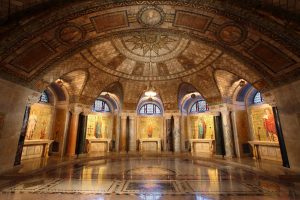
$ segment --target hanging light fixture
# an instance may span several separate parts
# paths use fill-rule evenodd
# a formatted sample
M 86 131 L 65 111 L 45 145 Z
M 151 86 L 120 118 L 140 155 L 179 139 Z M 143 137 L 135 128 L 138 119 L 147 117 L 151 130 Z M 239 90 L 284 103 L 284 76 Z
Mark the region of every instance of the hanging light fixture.
M 151 99 L 157 95 L 157 92 L 156 92 L 154 87 L 152 86 L 151 82 L 150 82 L 145 92 L 145 96 L 149 98 L 149 100 L 153 100 Z M 149 58 L 149 66 L 150 68 L 149 72 L 151 70 L 153 76 L 152 62 L 151 59 L 151 50 L 153 49 L 150 49 Z
M 157 94 L 157 93 L 154 88 L 151 84 L 151 81 L 146 91 L 145 92 L 145 96 L 151 98 L 156 96 Z

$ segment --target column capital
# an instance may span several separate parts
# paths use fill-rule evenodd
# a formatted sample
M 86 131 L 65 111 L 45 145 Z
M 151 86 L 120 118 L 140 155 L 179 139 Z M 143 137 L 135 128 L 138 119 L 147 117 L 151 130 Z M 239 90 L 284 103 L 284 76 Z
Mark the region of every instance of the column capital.
M 83 113 L 84 108 L 82 104 L 74 103 L 72 104 L 70 104 L 69 106 L 69 110 L 72 114 L 79 115 L 82 111 Z
M 210 107 L 210 112 L 218 112 L 227 111 L 231 111 L 233 109 L 234 105 L 230 104 L 222 103 L 223 104 L 219 104 L 211 106 Z
M 224 111 L 220 111 L 222 117 L 227 116 L 229 116 L 230 112 L 229 110 L 222 110 Z
M 36 92 L 32 93 L 32 94 L 28 96 L 27 101 L 27 106 L 30 106 L 35 103 L 38 103 L 40 99 L 41 93 Z
M 132 120 L 136 119 L 137 115 L 130 115 L 128 116 L 130 120 Z
M 181 113 L 179 112 L 175 112 L 169 113 L 170 112 L 166 113 L 165 114 L 166 118 L 167 116 L 171 118 L 172 116 L 175 117 L 180 117 L 181 115 Z
M 126 113 L 122 113 L 120 116 L 122 120 L 127 119 L 127 114 Z
M 275 96 L 274 96 L 272 91 L 267 91 L 269 92 L 265 92 L 261 94 L 263 98 L 264 102 L 264 103 L 268 104 L 273 107 L 277 107 L 277 105 L 276 101 Z

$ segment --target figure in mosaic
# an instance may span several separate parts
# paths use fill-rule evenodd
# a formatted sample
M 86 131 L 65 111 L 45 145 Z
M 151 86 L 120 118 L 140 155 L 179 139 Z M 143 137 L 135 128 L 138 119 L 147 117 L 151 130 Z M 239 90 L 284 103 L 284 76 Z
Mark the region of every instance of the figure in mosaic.
M 101 121 L 96 121 L 95 132 L 95 137 L 97 138 L 101 138 L 102 137 L 101 132 L 102 125 Z
M 205 138 L 206 128 L 206 124 L 203 118 L 200 118 L 199 122 L 198 123 L 198 137 L 199 139 L 203 139 Z
M 151 124 L 150 124 L 147 129 L 147 132 L 148 138 L 152 138 L 153 130 L 153 128 Z
M 267 138 L 269 138 L 270 141 L 277 141 L 277 135 L 275 123 L 274 117 L 272 111 L 268 108 L 266 109 L 264 109 L 264 113 L 265 113 L 263 117 L 265 130 L 266 130 L 266 134 Z
M 35 128 L 36 130 L 37 120 L 38 120 L 37 117 L 33 111 L 30 115 L 27 129 L 26 139 L 28 140 L 32 139 L 32 138 L 34 134 Z

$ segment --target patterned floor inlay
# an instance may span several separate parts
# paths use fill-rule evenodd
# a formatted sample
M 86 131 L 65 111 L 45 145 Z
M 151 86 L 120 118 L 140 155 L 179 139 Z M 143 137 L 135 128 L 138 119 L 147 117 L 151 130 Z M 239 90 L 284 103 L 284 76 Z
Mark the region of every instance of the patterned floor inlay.
M 48 199 L 56 199 L 57 195 L 64 195 L 58 198 L 64 200 L 68 197 L 73 200 L 82 199 L 119 199 L 143 199 L 148 200 L 169 199 L 173 200 L 177 199 L 210 200 L 231 200 L 282 199 L 295 200 L 300 199 L 297 186 L 290 183 L 286 184 L 281 184 L 270 179 L 259 176 L 252 172 L 241 169 L 235 169 L 230 166 L 216 165 L 209 166 L 207 162 L 202 166 L 198 161 L 196 164 L 191 161 L 167 158 L 147 159 L 128 158 L 128 159 L 97 161 L 70 165 L 45 172 L 24 180 L 11 180 L 11 185 L 1 189 L 0 196 L 0 200 L 6 200 L 11 199 L 16 200 L 39 199 L 43 200 Z M 72 199 L 70 195 L 74 195 Z M 47 198 L 42 198 L 46 195 Z

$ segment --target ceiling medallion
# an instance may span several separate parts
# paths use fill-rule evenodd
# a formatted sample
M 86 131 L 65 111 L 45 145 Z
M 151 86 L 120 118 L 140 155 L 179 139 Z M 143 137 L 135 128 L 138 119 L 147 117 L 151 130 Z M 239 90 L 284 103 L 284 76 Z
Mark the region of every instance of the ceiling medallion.
M 162 62 L 172 59 L 179 55 L 183 51 L 184 51 L 188 44 L 189 39 L 179 37 L 175 35 L 167 34 L 169 33 L 149 32 L 141 32 L 126 36 L 119 38 L 114 38 L 113 43 L 116 49 L 126 57 L 136 61 L 143 62 L 149 62 L 150 55 L 153 63 Z
M 79 26 L 75 24 L 71 23 L 66 23 L 58 28 L 56 31 L 56 36 L 57 40 L 61 42 L 62 44 L 69 45 L 76 44 L 84 39 L 85 35 L 85 31 Z
M 163 9 L 160 8 L 156 6 L 148 6 L 144 7 L 138 12 L 137 17 L 137 21 L 141 24 L 145 26 L 151 27 L 159 25 L 163 23 L 165 17 L 165 13 L 164 13 Z
M 226 23 L 222 25 L 221 25 L 217 31 L 217 35 L 216 35 L 219 41 L 228 45 L 237 45 L 243 42 L 247 37 L 247 31 L 241 26 L 237 24 L 233 23 Z
M 146 33 L 145 34 L 137 35 L 125 40 L 125 43 L 131 43 L 131 51 L 135 51 L 136 50 L 140 52 L 139 54 L 145 55 L 150 53 L 150 55 L 161 55 L 160 53 L 164 50 L 168 51 L 172 51 L 171 50 L 172 43 L 177 43 L 178 39 L 173 38 L 167 35 L 166 35 Z

